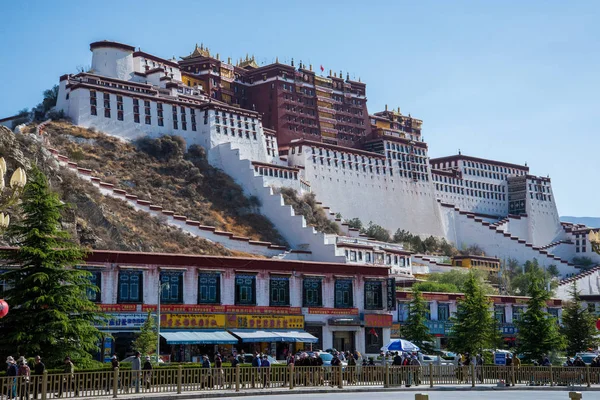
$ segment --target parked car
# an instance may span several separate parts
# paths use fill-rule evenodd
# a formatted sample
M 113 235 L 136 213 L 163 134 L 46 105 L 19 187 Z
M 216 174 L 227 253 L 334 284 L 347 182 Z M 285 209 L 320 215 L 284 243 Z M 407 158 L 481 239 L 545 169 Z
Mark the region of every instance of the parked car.
M 252 364 L 252 361 L 254 357 L 252 354 L 246 354 L 248 353 L 244 354 L 244 359 L 243 363 L 250 364 Z M 276 364 L 280 364 L 281 362 L 272 357 L 273 356 L 268 355 L 267 358 L 271 365 Z
M 454 364 L 453 360 L 449 360 L 445 359 L 441 356 L 435 355 L 427 355 L 423 354 L 419 356 L 419 358 L 421 365 L 427 365 L 431 364 L 438 365 L 452 365 Z M 438 358 L 439 356 L 439 360 L 438 362 Z
M 333 355 L 327 352 L 321 352 L 320 351 L 319 356 L 323 361 L 323 366 L 326 367 L 331 367 L 331 360 L 333 359 Z M 345 361 L 341 361 L 341 366 L 343 367 L 347 366 L 347 362 Z M 312 357 L 313 353 L 315 352 L 307 352 L 308 356 Z
M 575 357 L 581 357 L 584 362 L 586 365 L 590 365 L 592 361 L 597 355 L 596 353 L 577 353 Z

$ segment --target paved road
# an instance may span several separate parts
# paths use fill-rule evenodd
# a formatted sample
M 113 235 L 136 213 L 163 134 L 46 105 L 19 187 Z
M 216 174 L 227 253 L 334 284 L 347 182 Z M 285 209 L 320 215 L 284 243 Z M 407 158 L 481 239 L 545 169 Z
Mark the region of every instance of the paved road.
M 296 395 L 292 394 L 278 395 L 238 397 L 227 397 L 227 399 L 244 400 L 286 400 L 299 399 L 314 400 L 326 398 L 329 400 L 396 400 L 414 400 L 416 393 L 429 393 L 429 400 L 479 400 L 483 399 L 488 400 L 532 400 L 536 399 L 551 400 L 568 400 L 568 391 L 472 391 L 440 391 L 428 392 L 424 390 L 419 392 L 391 392 L 347 393 L 311 394 L 300 394 Z M 600 392 L 583 392 L 583 400 L 600 399 Z

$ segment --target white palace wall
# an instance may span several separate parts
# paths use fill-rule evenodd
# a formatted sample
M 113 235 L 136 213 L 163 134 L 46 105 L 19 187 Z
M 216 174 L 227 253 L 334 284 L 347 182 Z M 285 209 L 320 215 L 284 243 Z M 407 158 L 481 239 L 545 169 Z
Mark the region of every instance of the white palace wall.
M 331 206 L 337 212 L 347 219 L 358 218 L 366 225 L 371 221 L 384 227 L 393 234 L 398 229 L 404 229 L 414 234 L 444 236 L 444 232 L 439 209 L 431 183 L 427 181 L 420 180 L 415 182 L 411 179 L 382 173 L 378 174 L 325 165 L 312 161 L 311 147 L 305 145 L 301 154 L 294 155 L 288 154 L 291 165 L 301 165 L 305 167 L 305 179 L 309 181 L 313 192 L 317 194 L 317 199 L 325 205 Z

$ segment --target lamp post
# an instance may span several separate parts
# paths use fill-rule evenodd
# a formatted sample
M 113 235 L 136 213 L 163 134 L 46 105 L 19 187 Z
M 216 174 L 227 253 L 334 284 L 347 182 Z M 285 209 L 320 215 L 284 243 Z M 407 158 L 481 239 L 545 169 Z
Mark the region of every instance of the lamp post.
M 162 283 L 160 277 L 160 273 L 159 271 L 158 281 L 158 285 L 157 308 L 157 350 L 156 348 L 157 356 L 157 363 L 159 363 L 160 353 L 160 324 L 161 320 L 160 311 L 161 295 L 163 288 L 169 290 L 170 287 L 169 282 Z
M 17 203 L 27 181 L 26 173 L 21 167 L 17 168 L 13 173 L 10 179 L 9 186 L 5 185 L 5 175 L 7 172 L 7 167 L 5 159 L 0 156 L 0 230 L 6 229 L 9 225 L 10 219 L 9 215 L 4 213 L 6 209 Z

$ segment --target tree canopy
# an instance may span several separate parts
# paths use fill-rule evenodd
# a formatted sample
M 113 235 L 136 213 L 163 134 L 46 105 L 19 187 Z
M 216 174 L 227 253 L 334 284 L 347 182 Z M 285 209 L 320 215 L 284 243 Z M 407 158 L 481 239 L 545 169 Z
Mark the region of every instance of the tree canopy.
M 420 291 L 413 288 L 413 297 L 409 305 L 408 317 L 406 323 L 402 326 L 401 331 L 403 337 L 420 347 L 422 352 L 429 353 L 433 350 L 433 336 L 430 334 L 428 326 L 426 324 L 427 304 L 424 300 Z
M 542 276 L 535 270 L 531 270 L 526 274 L 528 281 L 528 289 L 526 294 L 530 297 L 527 303 L 527 309 L 523 314 L 521 319 L 515 323 L 518 329 L 517 338 L 517 346 L 520 352 L 525 355 L 525 360 L 536 360 L 540 358 L 551 351 L 561 350 L 564 346 L 564 339 L 559 332 L 559 328 L 557 320 L 550 315 L 545 309 L 550 298 L 550 293 L 546 290 Z
M 18 247 L 18 251 L 5 251 L 0 255 L 6 264 L 6 270 L 0 277 L 8 283 L 4 298 L 12 307 L 7 316 L 0 321 L 0 347 L 5 354 L 40 355 L 50 364 L 60 362 L 67 354 L 75 360 L 89 358 L 88 352 L 97 350 L 97 343 L 101 336 L 95 325 L 100 324 L 104 317 L 87 297 L 88 292 L 98 290 L 90 282 L 90 273 L 76 267 L 82 264 L 84 250 L 72 242 L 68 233 L 61 228 L 60 221 L 62 205 L 56 193 L 50 190 L 46 177 L 35 167 L 28 173 L 29 181 L 24 190 L 20 209 L 22 217 L 7 228 L 6 236 L 11 244 Z
M 562 319 L 562 332 L 565 337 L 567 344 L 566 350 L 569 355 L 574 355 L 579 352 L 584 352 L 594 348 L 598 345 L 597 330 L 595 325 L 596 321 L 596 317 L 590 312 L 588 308 L 583 306 L 575 281 L 572 287 L 569 291 L 571 298 L 563 308 Z
M 464 288 L 464 297 L 458 301 L 456 314 L 451 319 L 453 325 L 450 333 L 449 344 L 449 348 L 453 351 L 460 353 L 467 353 L 474 354 L 495 344 L 498 336 L 496 325 L 490 310 L 491 302 L 486 296 L 478 280 L 473 272 L 470 272 Z

